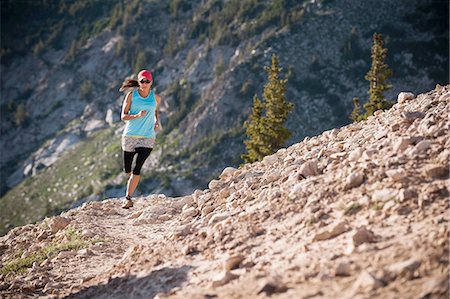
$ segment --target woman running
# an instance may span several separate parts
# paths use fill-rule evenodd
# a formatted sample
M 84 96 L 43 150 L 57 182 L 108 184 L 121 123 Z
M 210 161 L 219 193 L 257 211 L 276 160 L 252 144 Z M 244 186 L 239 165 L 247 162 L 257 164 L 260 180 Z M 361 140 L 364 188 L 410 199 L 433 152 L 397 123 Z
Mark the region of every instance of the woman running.
M 122 91 L 131 87 L 137 87 L 132 92 L 128 92 L 124 100 L 122 107 L 121 119 L 126 122 L 121 141 L 123 152 L 123 167 L 125 172 L 129 177 L 127 184 L 126 195 L 122 207 L 126 209 L 133 207 L 132 196 L 139 182 L 141 168 L 153 149 L 155 142 L 155 131 L 160 128 L 158 113 L 159 104 L 161 100 L 159 96 L 155 94 L 151 88 L 153 81 L 151 71 L 143 70 L 138 73 L 138 80 L 125 80 L 120 89 Z M 135 155 L 137 156 L 134 168 L 132 170 L 132 163 Z

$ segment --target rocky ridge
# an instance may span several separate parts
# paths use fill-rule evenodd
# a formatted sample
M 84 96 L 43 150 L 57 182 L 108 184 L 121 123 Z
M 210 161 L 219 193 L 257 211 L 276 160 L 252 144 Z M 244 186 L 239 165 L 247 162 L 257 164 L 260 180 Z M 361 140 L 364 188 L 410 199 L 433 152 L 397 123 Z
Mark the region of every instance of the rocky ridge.
M 206 190 L 197 190 L 191 195 L 171 199 L 162 194 L 154 194 L 136 199 L 133 210 L 122 210 L 118 199 L 89 203 L 39 223 L 16 228 L 0 239 L 1 271 L 0 292 L 4 298 L 58 298 L 242 298 L 328 298 L 332 297 L 349 298 L 383 297 L 390 298 L 437 298 L 448 297 L 449 262 L 448 213 L 449 159 L 450 154 L 449 121 L 450 86 L 437 86 L 435 90 L 416 96 L 410 93 L 400 93 L 396 104 L 388 111 L 380 111 L 366 121 L 327 131 L 265 157 L 263 161 L 236 168 L 227 167 L 217 180 L 212 180 Z M 4 273 L 8 263 L 20 253 L 22 260 L 51 245 L 65 242 L 76 234 L 83 242 L 79 248 L 48 254 L 22 273 Z

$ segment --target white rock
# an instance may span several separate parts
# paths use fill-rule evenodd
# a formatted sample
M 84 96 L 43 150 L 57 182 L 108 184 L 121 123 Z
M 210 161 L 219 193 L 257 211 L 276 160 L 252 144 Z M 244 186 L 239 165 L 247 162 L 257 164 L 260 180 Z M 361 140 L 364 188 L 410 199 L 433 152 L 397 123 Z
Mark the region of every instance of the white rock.
M 373 194 L 372 195 L 372 201 L 382 201 L 384 202 L 395 198 L 397 194 L 397 191 L 394 189 L 388 188 L 384 188 L 386 189 L 379 190 L 375 190 Z
M 400 92 L 397 99 L 397 102 L 401 104 L 406 103 L 406 102 L 411 100 L 415 98 L 415 95 L 413 93 L 409 92 Z
M 347 231 L 348 229 L 347 223 L 344 221 L 334 225 L 329 225 L 330 229 L 329 228 L 315 234 L 313 241 L 321 241 L 336 237 L 337 236 Z
M 373 290 L 383 286 L 383 283 L 379 280 L 375 278 L 372 274 L 365 270 L 359 275 L 359 276 L 354 284 L 354 288 L 355 290 L 362 289 L 366 289 Z
M 423 140 L 419 142 L 415 147 L 418 152 L 424 152 L 429 149 L 431 145 L 431 141 L 429 140 Z
M 200 207 L 201 206 L 210 201 L 211 197 L 212 197 L 211 193 L 207 193 L 202 195 L 198 198 L 197 203 Z
M 216 276 L 215 276 L 213 280 L 212 285 L 213 287 L 217 287 L 222 286 L 235 279 L 239 277 L 239 276 L 228 271 L 226 271 Z
M 350 161 L 356 161 L 363 155 L 361 154 L 365 151 L 361 148 L 357 148 L 350 152 L 348 159 Z
M 301 173 L 304 177 L 308 177 L 318 175 L 320 174 L 320 169 L 319 171 L 317 160 L 310 160 L 306 162 L 300 167 L 300 175 Z
M 119 121 L 120 120 L 119 115 L 116 111 L 113 111 L 110 107 L 107 111 L 105 119 L 106 123 L 107 123 L 111 126 L 115 123 Z
M 208 226 L 212 226 L 216 223 L 221 221 L 229 217 L 229 214 L 227 213 L 223 213 L 221 214 L 216 214 L 212 216 L 208 222 Z
M 359 186 L 363 183 L 364 179 L 364 174 L 361 172 L 353 172 L 347 177 L 346 182 L 346 188 L 349 189 L 354 188 Z
M 100 129 L 105 127 L 105 125 L 106 125 L 104 121 L 99 119 L 90 119 L 86 124 L 84 128 L 84 131 L 88 132 L 92 132 Z
M 408 147 L 411 143 L 411 141 L 407 138 L 400 138 L 400 139 L 396 141 L 393 145 L 393 151 L 398 154 L 403 152 L 404 150 L 408 148 Z
M 212 190 L 216 188 L 220 183 L 220 181 L 218 180 L 211 180 L 208 185 L 208 188 Z
M 184 218 L 188 218 L 196 216 L 198 214 L 198 210 L 194 207 L 191 207 L 183 211 L 181 215 L 183 219 Z
M 275 155 L 271 155 L 269 156 L 265 156 L 262 161 L 262 163 L 266 166 L 272 166 L 274 164 L 278 161 L 278 157 Z
M 383 211 L 388 211 L 394 207 L 395 205 L 396 207 L 396 205 L 395 201 L 391 200 L 387 202 L 383 207 Z
M 230 177 L 232 177 L 232 176 L 237 169 L 233 167 L 226 167 L 222 172 L 220 176 L 218 177 L 221 179 L 226 179 Z
M 413 272 L 421 265 L 421 261 L 414 258 L 411 258 L 411 259 L 393 264 L 388 267 L 388 271 L 398 274 L 404 273 L 407 272 Z

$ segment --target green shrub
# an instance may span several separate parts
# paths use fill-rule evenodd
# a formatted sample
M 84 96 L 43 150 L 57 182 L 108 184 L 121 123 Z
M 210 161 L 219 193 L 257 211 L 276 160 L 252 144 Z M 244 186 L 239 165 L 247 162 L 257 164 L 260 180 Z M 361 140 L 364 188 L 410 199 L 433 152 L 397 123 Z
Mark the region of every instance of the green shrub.
M 91 95 L 92 91 L 92 82 L 89 80 L 84 80 L 80 87 L 80 93 L 81 97 L 86 97 L 90 95 Z
M 59 243 L 54 241 L 45 247 L 40 249 L 36 252 L 31 253 L 28 257 L 16 257 L 11 260 L 6 262 L 2 268 L 0 268 L 0 275 L 6 275 L 12 273 L 18 274 L 22 273 L 32 266 L 36 262 L 40 264 L 41 263 L 48 258 L 54 256 L 63 251 L 77 250 L 88 247 L 92 242 L 88 241 L 82 239 L 80 234 L 76 232 L 73 228 L 69 227 L 65 232 L 66 237 L 68 240 L 64 242 Z

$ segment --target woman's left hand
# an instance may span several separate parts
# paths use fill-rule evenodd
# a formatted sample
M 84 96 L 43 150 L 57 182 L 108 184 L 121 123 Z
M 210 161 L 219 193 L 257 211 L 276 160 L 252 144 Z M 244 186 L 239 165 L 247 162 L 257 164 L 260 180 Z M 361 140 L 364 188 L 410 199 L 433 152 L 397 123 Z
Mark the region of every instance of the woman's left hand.
M 155 126 L 154 124 L 154 129 L 157 130 L 161 129 L 160 128 L 160 124 L 159 121 L 156 121 Z

